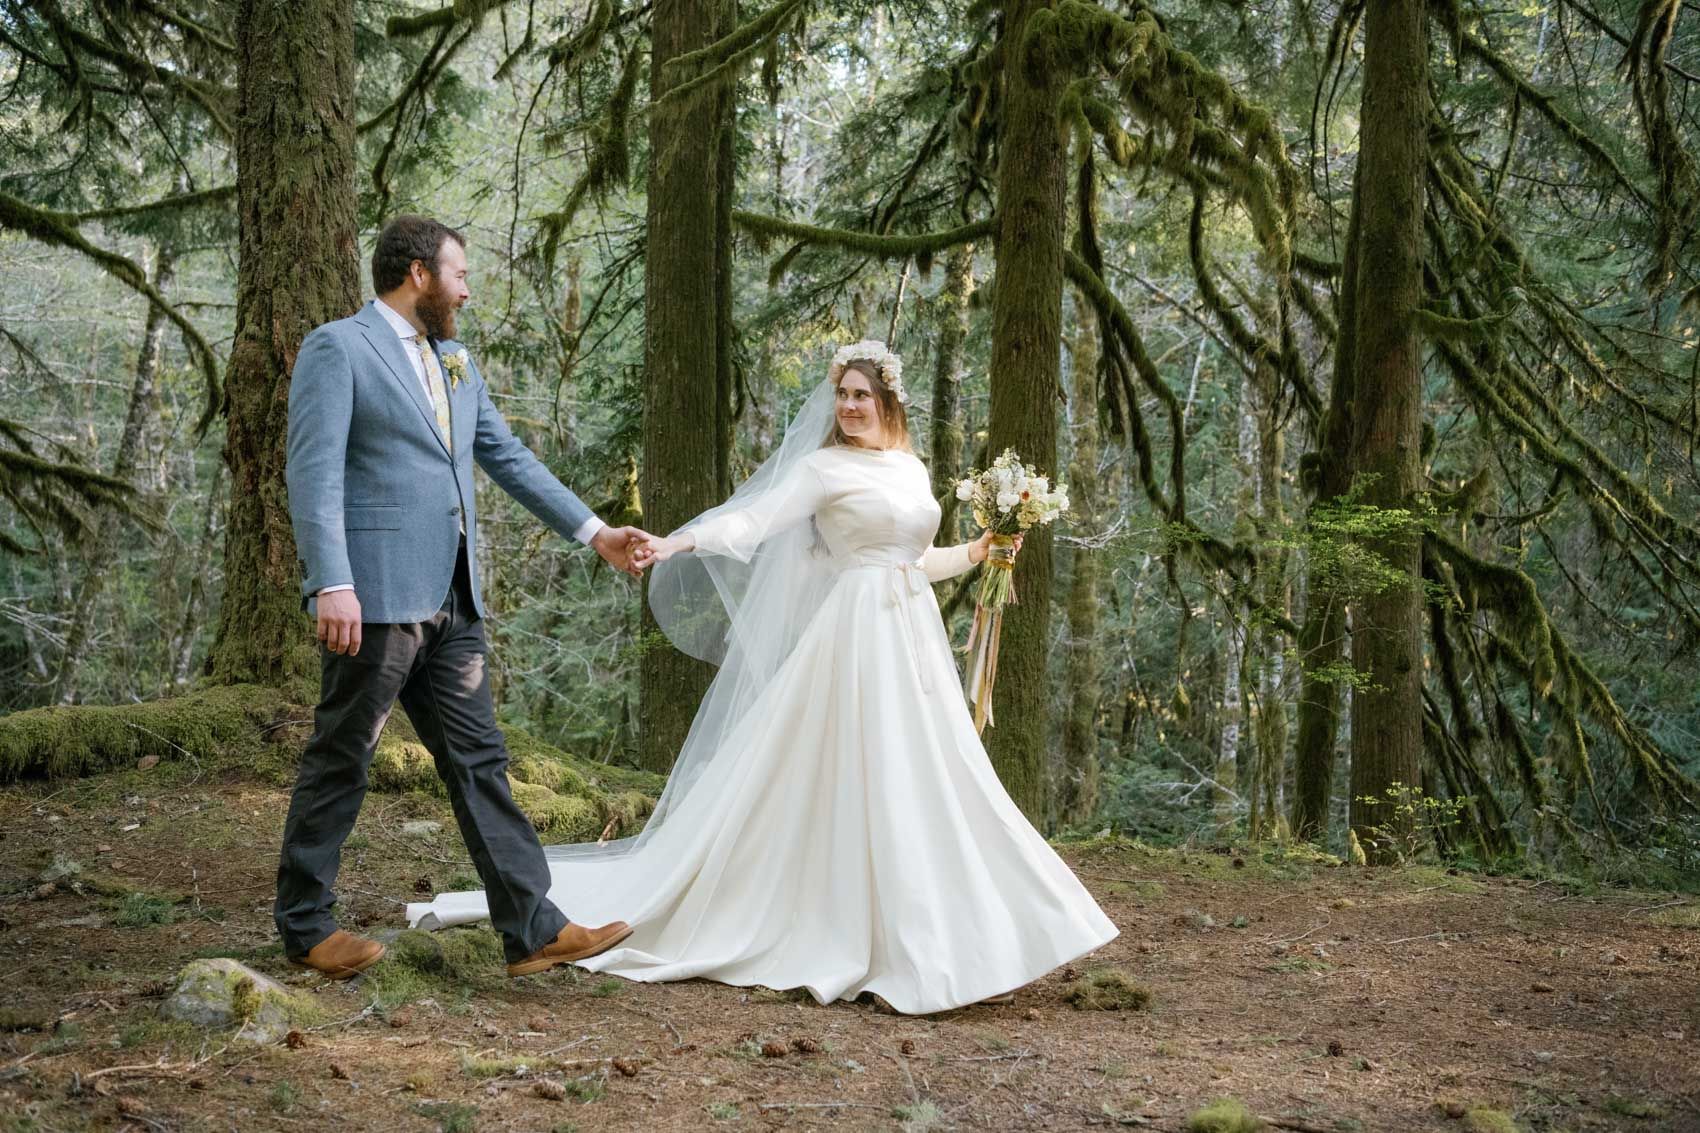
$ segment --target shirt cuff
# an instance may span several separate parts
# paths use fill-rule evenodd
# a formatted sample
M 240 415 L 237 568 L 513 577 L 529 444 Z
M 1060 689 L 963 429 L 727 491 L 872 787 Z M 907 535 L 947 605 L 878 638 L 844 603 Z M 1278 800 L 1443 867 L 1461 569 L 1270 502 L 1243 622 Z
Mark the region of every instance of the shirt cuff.
M 574 531 L 573 538 L 582 544 L 588 545 L 606 524 L 599 518 L 593 515 Z
M 352 590 L 356 588 L 351 584 L 337 584 L 324 587 L 315 592 L 315 596 L 321 596 L 332 592 Z

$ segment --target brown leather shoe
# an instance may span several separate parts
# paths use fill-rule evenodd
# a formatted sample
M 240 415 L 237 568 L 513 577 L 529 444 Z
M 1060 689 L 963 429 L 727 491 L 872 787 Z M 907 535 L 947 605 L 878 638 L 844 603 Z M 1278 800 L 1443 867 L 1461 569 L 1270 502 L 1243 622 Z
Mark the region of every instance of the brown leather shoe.
M 386 949 L 383 943 L 338 929 L 301 957 L 291 958 L 290 964 L 315 970 L 333 980 L 347 979 L 367 969 L 385 955 Z
M 591 929 L 570 923 L 564 927 L 554 940 L 523 960 L 507 966 L 508 975 L 514 977 L 538 973 L 559 965 L 585 959 L 609 950 L 630 936 L 634 930 L 622 920 Z

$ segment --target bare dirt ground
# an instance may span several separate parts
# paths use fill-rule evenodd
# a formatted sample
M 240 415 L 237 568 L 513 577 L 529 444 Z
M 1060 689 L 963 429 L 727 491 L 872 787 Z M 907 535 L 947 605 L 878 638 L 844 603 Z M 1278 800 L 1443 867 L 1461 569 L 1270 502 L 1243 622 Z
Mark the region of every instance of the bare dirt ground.
M 569 970 L 510 982 L 492 957 L 471 976 L 443 981 L 397 967 L 384 977 L 333 985 L 287 967 L 271 932 L 271 881 L 287 795 L 272 787 L 167 767 L 0 793 L 0 1130 L 379 1130 L 986 1129 L 1185 1128 L 1197 1107 L 1231 1096 L 1279 1128 L 1298 1130 L 1700 1130 L 1700 901 L 1673 895 L 1453 874 L 1430 866 L 1372 872 L 1253 846 L 1163 852 L 1116 840 L 1062 848 L 1123 934 L 1100 952 L 1019 992 L 1015 1004 L 918 1018 L 706 983 L 640 986 Z M 344 859 L 342 920 L 370 931 L 401 925 L 400 903 L 417 891 L 466 886 L 471 877 L 444 803 L 424 796 L 372 796 Z M 158 1019 L 159 998 L 188 958 L 230 954 L 310 995 L 321 1013 L 289 1044 L 258 1047 Z M 1071 980 L 1113 966 L 1151 991 L 1145 1010 L 1077 1010 L 1065 997 Z M 405 837 L 403 823 L 423 817 L 445 824 L 436 838 Z

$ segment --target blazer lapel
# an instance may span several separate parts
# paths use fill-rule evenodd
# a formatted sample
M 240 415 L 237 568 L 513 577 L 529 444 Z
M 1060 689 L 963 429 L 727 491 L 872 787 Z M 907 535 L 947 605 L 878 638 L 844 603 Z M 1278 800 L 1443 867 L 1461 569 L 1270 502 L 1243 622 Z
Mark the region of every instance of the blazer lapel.
M 406 352 L 409 348 L 373 305 L 368 304 L 356 317 L 367 340 L 420 412 L 433 437 L 443 446 L 444 441 L 432 406 Z

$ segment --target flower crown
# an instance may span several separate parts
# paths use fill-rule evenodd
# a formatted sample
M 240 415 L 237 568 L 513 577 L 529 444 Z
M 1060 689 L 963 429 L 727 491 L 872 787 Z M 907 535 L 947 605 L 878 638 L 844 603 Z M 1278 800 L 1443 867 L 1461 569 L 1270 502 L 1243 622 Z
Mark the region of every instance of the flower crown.
M 908 404 L 908 397 L 902 381 L 902 361 L 899 355 L 889 350 L 884 342 L 876 340 L 864 340 L 838 348 L 834 356 L 829 372 L 829 380 L 836 384 L 844 371 L 852 361 L 868 361 L 874 363 L 882 384 L 893 393 L 901 404 Z

